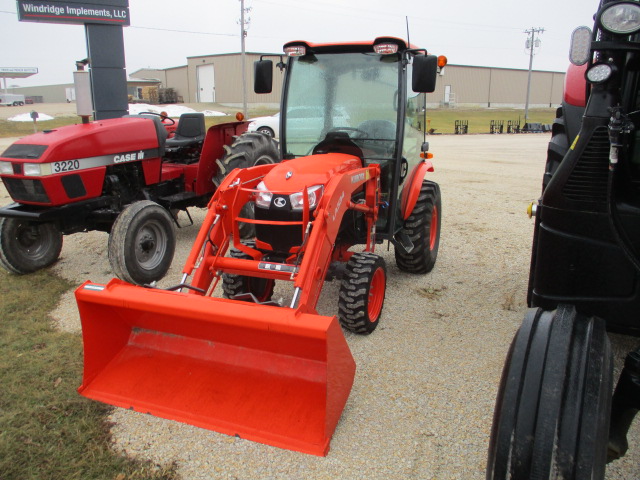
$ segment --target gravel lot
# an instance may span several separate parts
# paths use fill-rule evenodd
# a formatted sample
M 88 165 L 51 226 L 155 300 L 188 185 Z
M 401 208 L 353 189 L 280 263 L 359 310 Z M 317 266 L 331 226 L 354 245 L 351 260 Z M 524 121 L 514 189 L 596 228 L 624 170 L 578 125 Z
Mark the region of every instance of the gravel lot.
M 388 268 L 388 284 L 382 321 L 375 333 L 367 337 L 345 334 L 358 366 L 355 383 L 325 459 L 283 450 L 117 408 L 111 417 L 116 448 L 159 462 L 176 461 L 184 479 L 461 479 L 484 479 L 485 462 L 497 386 L 509 344 L 524 315 L 533 223 L 525 214 L 526 206 L 539 195 L 548 134 L 532 135 L 430 136 L 436 171 L 432 178 L 441 184 L 443 200 L 442 232 L 439 257 L 435 269 L 426 276 L 414 276 L 398 271 L 391 251 L 380 247 Z M 61 258 L 53 270 L 78 284 L 87 279 L 103 283 L 112 278 L 106 254 L 107 234 L 93 233 L 66 236 Z M 637 419 L 630 435 L 630 455 L 609 466 L 606 479 L 635 480 L 640 479 L 640 423 Z M 196 225 L 179 231 L 178 249 L 172 270 L 162 283 L 176 284 L 204 211 L 193 210 Z M 68 292 L 52 315 L 64 330 L 79 331 L 79 319 L 72 293 Z M 337 312 L 337 281 L 325 285 L 319 307 L 322 314 Z M 622 336 L 611 336 L 617 353 L 616 370 L 636 341 Z M 0 190 L 0 205 L 9 202 L 5 189 Z

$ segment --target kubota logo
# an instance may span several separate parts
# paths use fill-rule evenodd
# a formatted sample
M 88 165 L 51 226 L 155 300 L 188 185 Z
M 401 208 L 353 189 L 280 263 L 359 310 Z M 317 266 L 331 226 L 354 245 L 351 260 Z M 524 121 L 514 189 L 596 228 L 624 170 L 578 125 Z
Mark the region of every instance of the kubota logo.
M 141 160 L 144 158 L 145 153 L 141 150 L 142 151 L 132 153 L 128 153 L 119 155 L 115 155 L 113 159 L 114 163 L 120 163 Z
M 279 208 L 281 208 L 285 206 L 286 204 L 286 200 L 282 197 L 276 197 L 274 200 L 274 205 Z

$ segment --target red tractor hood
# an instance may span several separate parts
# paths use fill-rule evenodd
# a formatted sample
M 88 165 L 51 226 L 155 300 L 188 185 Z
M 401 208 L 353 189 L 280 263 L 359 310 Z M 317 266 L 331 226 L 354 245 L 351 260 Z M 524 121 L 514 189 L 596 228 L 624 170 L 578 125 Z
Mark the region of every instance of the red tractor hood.
M 33 163 L 43 163 L 93 157 L 102 155 L 117 154 L 158 148 L 159 142 L 154 123 L 148 119 L 140 118 L 119 118 L 62 127 L 27 136 L 17 141 L 0 155 L 1 159 L 10 161 L 23 160 Z M 28 146 L 41 146 L 30 154 Z
M 310 187 L 316 185 L 326 185 L 333 176 L 355 169 L 362 168 L 362 162 L 358 157 L 341 153 L 328 153 L 302 157 L 282 162 L 272 168 L 263 180 L 268 191 L 283 193 L 293 193 L 301 191 L 305 187 Z

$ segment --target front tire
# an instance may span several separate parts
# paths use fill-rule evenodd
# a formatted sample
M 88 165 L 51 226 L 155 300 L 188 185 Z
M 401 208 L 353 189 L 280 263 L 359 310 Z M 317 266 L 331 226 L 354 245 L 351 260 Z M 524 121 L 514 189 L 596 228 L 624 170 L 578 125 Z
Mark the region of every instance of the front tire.
M 275 283 L 274 279 L 269 279 L 224 273 L 222 277 L 223 296 L 230 299 L 247 294 L 250 294 L 257 303 L 264 303 L 270 301 L 273 295 Z M 230 251 L 231 257 L 239 259 L 251 259 L 251 257 L 240 250 L 233 248 Z M 244 243 L 251 248 L 255 248 L 255 242 L 248 241 Z M 250 297 L 245 299 L 249 301 Z
M 152 201 L 144 200 L 128 205 L 119 215 L 114 223 L 109 237 L 108 248 L 109 261 L 114 274 L 125 281 L 140 285 L 147 284 L 160 279 L 165 275 L 171 264 L 175 249 L 176 235 L 174 222 L 167 210 Z
M 62 234 L 56 225 L 52 223 L 29 222 L 24 220 L 4 217 L 0 219 L 0 264 L 10 272 L 18 274 L 26 274 L 31 273 L 51 265 L 59 258 L 63 242 Z
M 403 227 L 403 231 L 411 240 L 414 246 L 410 252 L 405 251 L 401 246 L 396 246 L 395 251 L 396 264 L 400 270 L 411 273 L 422 274 L 430 272 L 436 263 L 439 247 L 442 209 L 440 189 L 437 183 L 423 179 L 422 186 L 415 206 Z
M 556 311 L 530 309 L 513 341 L 504 369 L 497 398 L 487 464 L 487 480 L 572 479 L 603 480 L 605 472 L 612 388 L 612 354 L 604 323 L 601 319 L 578 314 L 573 306 L 559 305 Z
M 339 293 L 339 312 L 338 317 L 341 325 L 346 329 L 358 334 L 370 334 L 377 328 L 380 318 L 384 302 L 386 287 L 386 265 L 383 258 L 373 253 L 365 252 L 353 254 L 347 263 Z

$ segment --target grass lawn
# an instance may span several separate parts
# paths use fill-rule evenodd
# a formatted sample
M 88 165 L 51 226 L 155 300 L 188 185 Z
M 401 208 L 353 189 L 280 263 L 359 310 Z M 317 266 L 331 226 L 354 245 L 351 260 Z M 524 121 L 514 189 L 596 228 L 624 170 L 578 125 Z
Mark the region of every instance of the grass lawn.
M 109 427 L 106 417 L 111 407 L 81 397 L 76 390 L 81 382 L 83 360 L 81 335 L 59 332 L 53 327 L 48 313 L 53 309 L 61 294 L 71 288 L 70 284 L 46 270 L 24 276 L 14 276 L 0 269 L 0 317 L 2 325 L 0 331 L 0 479 L 5 480 L 43 480 L 76 479 L 135 480 L 160 479 L 172 480 L 177 478 L 175 465 L 158 466 L 151 463 L 133 460 L 111 450 Z
M 503 120 L 505 134 L 508 120 L 519 121 L 524 127 L 524 109 L 472 109 L 455 108 L 451 109 L 437 109 L 427 110 L 427 127 L 435 129 L 435 133 L 448 134 L 454 133 L 455 120 L 468 120 L 469 134 L 490 133 L 490 120 Z M 0 137 L 20 137 L 34 133 L 33 123 L 29 122 L 13 122 L 5 120 L 0 120 Z M 538 123 L 551 124 L 555 117 L 555 109 L 551 108 L 529 110 L 529 121 Z M 51 120 L 38 123 L 38 130 L 52 129 L 62 126 L 80 123 L 79 117 L 75 116 L 59 117 Z M 212 117 L 205 117 L 206 127 L 225 122 L 235 121 L 235 112 L 226 116 Z M 263 108 L 251 108 L 249 112 L 249 118 L 271 115 L 278 110 Z M 416 119 L 422 121 L 422 114 Z

